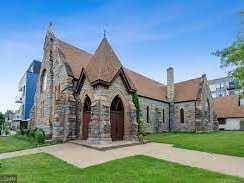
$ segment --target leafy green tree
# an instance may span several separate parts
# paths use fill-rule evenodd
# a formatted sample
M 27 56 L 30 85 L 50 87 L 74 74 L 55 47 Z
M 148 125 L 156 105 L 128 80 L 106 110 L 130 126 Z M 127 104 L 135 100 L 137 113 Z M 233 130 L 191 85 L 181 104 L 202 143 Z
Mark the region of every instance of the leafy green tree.
M 244 88 L 244 27 L 244 22 L 241 21 L 241 28 L 239 33 L 237 37 L 237 40 L 228 47 L 218 51 L 213 54 L 219 57 L 220 57 L 221 63 L 221 67 L 224 68 L 229 68 L 230 70 L 229 75 L 238 81 L 240 87 Z M 241 19 L 243 19 L 244 17 L 244 11 L 241 11 L 240 14 Z
M 1 135 L 4 129 L 5 118 L 4 114 L 0 112 L 0 135 Z

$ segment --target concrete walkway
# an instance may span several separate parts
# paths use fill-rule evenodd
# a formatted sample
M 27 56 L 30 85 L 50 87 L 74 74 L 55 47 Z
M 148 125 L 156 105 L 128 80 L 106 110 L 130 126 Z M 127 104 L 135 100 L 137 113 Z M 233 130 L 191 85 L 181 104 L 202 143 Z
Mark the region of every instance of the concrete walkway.
M 106 151 L 100 151 L 84 147 L 76 144 L 69 143 L 61 144 L 20 151 L 0 154 L 0 159 L 18 156 L 23 155 L 32 154 L 40 152 L 45 152 L 53 155 L 65 161 L 75 165 L 82 168 L 98 164 L 119 158 L 135 155 L 141 154 L 165 160 L 195 167 L 203 168 L 221 173 L 237 176 L 244 177 L 244 158 L 202 152 L 190 150 L 175 148 L 170 145 L 157 143 L 150 143 L 146 144 L 120 148 Z

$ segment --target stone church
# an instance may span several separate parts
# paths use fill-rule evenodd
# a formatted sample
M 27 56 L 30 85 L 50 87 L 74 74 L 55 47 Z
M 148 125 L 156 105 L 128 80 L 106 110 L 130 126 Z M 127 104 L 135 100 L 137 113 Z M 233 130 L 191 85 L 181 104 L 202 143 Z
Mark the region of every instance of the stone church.
M 65 141 L 71 139 L 80 139 L 87 140 L 88 143 L 107 143 L 118 140 L 130 140 L 136 138 L 137 132 L 136 109 L 132 99 L 132 94 L 136 92 L 139 97 L 139 100 L 144 131 L 147 133 L 155 133 L 167 131 L 210 131 L 216 129 L 217 124 L 214 117 L 213 102 L 205 75 L 189 80 L 177 83 L 174 82 L 174 71 L 172 67 L 167 69 L 167 84 L 160 83 L 129 69 L 124 67 L 109 43 L 105 35 L 94 53 L 90 53 L 62 41 L 55 36 L 50 25 L 46 34 L 44 46 L 44 52 L 39 80 L 37 86 L 34 104 L 32 108 L 31 119 L 32 127 L 42 128 L 49 139 Z

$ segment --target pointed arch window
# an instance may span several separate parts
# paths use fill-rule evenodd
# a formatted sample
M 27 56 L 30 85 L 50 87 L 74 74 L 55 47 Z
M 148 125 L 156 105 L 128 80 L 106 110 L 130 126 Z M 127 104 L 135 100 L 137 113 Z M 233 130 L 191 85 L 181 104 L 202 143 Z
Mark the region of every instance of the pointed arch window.
M 149 119 L 150 119 L 149 112 L 149 106 L 147 106 L 146 109 L 146 122 L 149 123 L 150 122 Z
M 111 104 L 111 105 L 110 109 L 113 111 L 123 111 L 123 107 L 124 109 L 122 101 L 119 96 L 116 96 L 113 100 Z
M 86 112 L 90 112 L 91 110 L 91 101 L 89 97 L 87 95 L 84 102 L 84 107 L 83 111 Z
M 44 69 L 41 75 L 41 83 L 40 88 L 41 92 L 44 92 L 46 90 L 47 86 L 47 71 L 45 70 Z
M 165 110 L 163 108 L 163 123 L 165 123 Z
M 180 110 L 180 122 L 183 123 L 184 123 L 184 109 L 182 107 Z

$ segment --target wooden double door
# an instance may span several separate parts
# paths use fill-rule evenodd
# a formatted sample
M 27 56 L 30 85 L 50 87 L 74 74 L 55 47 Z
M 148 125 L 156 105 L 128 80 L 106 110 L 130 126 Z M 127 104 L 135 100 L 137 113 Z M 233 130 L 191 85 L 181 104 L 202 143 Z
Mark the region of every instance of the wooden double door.
M 111 109 L 110 114 L 111 131 L 111 135 L 112 141 L 121 140 L 123 140 L 124 134 L 124 116 L 123 111 L 112 111 Z

